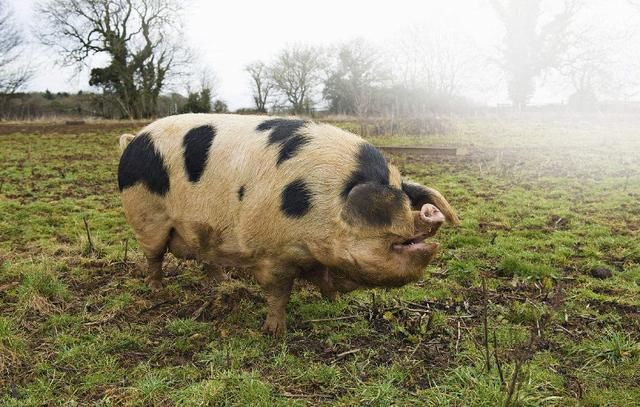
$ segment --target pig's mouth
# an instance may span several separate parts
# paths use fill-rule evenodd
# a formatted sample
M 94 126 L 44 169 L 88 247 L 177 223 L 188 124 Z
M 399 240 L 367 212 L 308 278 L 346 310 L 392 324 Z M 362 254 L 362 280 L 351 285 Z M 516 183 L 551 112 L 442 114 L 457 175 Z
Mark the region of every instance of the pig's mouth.
M 399 252 L 415 252 L 428 250 L 432 249 L 431 245 L 424 242 L 424 241 L 428 236 L 424 233 L 420 234 L 399 243 L 395 243 L 391 246 L 393 250 Z
M 429 204 L 424 204 L 420 211 L 414 211 L 414 223 L 415 231 L 419 233 L 408 239 L 392 245 L 392 250 L 403 253 L 425 253 L 433 252 L 437 249 L 438 245 L 434 243 L 425 243 L 425 239 L 434 235 L 446 218 L 439 209 L 433 205 Z

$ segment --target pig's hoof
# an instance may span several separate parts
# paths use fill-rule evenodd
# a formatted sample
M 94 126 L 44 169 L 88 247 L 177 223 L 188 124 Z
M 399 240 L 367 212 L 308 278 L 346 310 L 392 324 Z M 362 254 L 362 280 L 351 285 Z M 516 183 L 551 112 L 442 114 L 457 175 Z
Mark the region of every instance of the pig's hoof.
M 156 279 L 150 279 L 148 277 L 146 281 L 148 286 L 152 291 L 156 292 L 162 290 L 163 286 L 163 285 L 161 281 Z
M 206 275 L 209 280 L 215 284 L 218 284 L 230 280 L 230 277 L 221 269 L 217 267 L 213 266 L 205 266 L 204 270 Z
M 262 328 L 265 333 L 278 337 L 283 336 L 286 331 L 286 322 L 285 318 L 279 318 L 268 316 Z
M 211 281 L 216 284 L 219 284 L 223 282 L 231 280 L 230 279 L 230 278 L 226 273 L 222 272 L 214 274 L 213 274 L 209 276 Z
M 333 290 L 328 290 L 330 291 L 321 291 L 322 298 L 327 301 L 331 302 L 335 302 L 337 295 L 337 291 Z
M 147 267 L 146 263 L 136 262 L 134 267 L 132 269 L 133 276 L 138 277 L 143 277 L 147 275 Z

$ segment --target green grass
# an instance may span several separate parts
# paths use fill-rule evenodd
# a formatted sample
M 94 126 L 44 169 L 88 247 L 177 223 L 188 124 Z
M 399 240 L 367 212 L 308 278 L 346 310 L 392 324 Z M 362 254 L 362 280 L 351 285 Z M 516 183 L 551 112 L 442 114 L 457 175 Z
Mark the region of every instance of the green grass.
M 579 116 L 527 115 L 447 119 L 446 133 L 427 136 L 398 135 L 371 139 L 375 144 L 472 145 L 470 155 L 454 158 L 392 158 L 408 177 L 441 190 L 463 218 L 460 228 L 442 228 L 436 238 L 442 245 L 441 255 L 426 270 L 425 280 L 399 289 L 359 291 L 326 303 L 314 289 L 299 283 L 289 305 L 288 334 L 280 340 L 265 336 L 260 330 L 266 309 L 262 294 L 252 278 L 238 278 L 215 287 L 207 280 L 196 263 L 169 259 L 165 289 L 160 294 L 149 291 L 135 264 L 143 259 L 122 211 L 115 180 L 119 131 L 87 130 L 81 134 L 0 134 L 0 307 L 0 406 L 61 405 L 248 405 L 445 406 L 546 405 L 632 406 L 640 397 L 640 138 L 636 137 L 640 121 L 629 116 L 586 118 Z M 483 280 L 486 284 L 488 345 L 484 347 L 484 305 Z M 609 279 L 593 278 L 592 270 L 605 267 L 613 272 Z M 90 228 L 93 251 L 86 236 L 84 217 Z M 341 126 L 357 129 L 359 125 L 342 121 Z

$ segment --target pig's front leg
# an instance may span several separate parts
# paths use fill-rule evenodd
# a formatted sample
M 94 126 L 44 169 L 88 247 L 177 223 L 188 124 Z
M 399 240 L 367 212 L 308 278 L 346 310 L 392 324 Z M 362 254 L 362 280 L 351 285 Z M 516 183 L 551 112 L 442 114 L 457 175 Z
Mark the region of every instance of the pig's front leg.
M 327 267 L 323 265 L 317 265 L 317 266 L 303 270 L 300 277 L 317 287 L 320 291 L 323 298 L 330 301 L 335 301 L 337 292 L 333 284 L 332 278 Z
M 294 267 L 288 266 L 276 265 L 270 262 L 267 262 L 258 267 L 255 273 L 256 279 L 265 293 L 267 305 L 267 314 L 265 322 L 263 326 L 264 331 L 275 336 L 282 336 L 286 331 L 286 308 L 297 271 Z

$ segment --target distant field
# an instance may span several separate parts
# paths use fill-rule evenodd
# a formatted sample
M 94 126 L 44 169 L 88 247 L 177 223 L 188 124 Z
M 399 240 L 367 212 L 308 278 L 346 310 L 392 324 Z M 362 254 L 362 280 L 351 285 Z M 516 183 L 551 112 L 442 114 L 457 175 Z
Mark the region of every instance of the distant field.
M 459 212 L 463 226 L 442 229 L 436 237 L 444 249 L 427 271 L 424 281 L 400 289 L 364 291 L 346 295 L 334 303 L 324 302 L 313 288 L 302 285 L 296 290 L 289 307 L 287 336 L 281 340 L 264 336 L 260 330 L 266 307 L 258 286 L 251 279 L 237 279 L 214 287 L 193 262 L 169 260 L 164 292 L 154 294 L 146 287 L 135 264 L 143 259 L 123 215 L 115 182 L 120 132 L 136 130 L 127 123 L 78 127 L 0 127 L 0 405 L 247 405 L 414 405 L 633 406 L 640 397 L 640 119 L 629 116 L 532 115 L 449 118 L 441 133 L 417 137 L 403 134 L 370 138 L 377 145 L 402 144 L 472 146 L 470 155 L 453 158 L 390 157 L 408 177 L 440 189 Z M 345 121 L 336 124 L 356 131 L 358 123 Z M 93 248 L 89 245 L 83 219 L 88 222 Z

